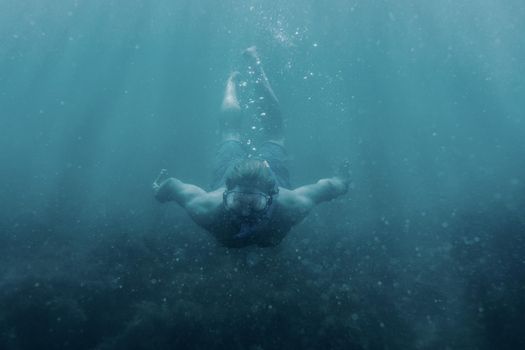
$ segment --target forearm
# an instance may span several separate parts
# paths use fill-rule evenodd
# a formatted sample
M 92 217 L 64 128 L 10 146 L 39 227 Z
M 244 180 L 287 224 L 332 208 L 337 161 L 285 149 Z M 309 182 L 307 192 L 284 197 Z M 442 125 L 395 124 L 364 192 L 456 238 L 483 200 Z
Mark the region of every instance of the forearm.
M 173 182 L 177 180 L 173 178 L 168 178 L 161 183 L 156 191 L 154 191 L 154 196 L 159 202 L 163 203 L 176 200 L 175 199 L 174 188 Z
M 175 201 L 182 206 L 186 207 L 187 203 L 194 199 L 199 195 L 205 193 L 205 191 L 198 187 L 194 185 L 184 183 L 176 178 L 169 178 L 160 184 L 159 188 L 155 195 L 155 197 L 158 201 L 162 203 L 171 201 Z
M 294 191 L 299 197 L 305 199 L 301 202 L 306 203 L 311 206 L 327 201 L 331 200 L 347 192 L 347 186 L 346 182 L 342 180 L 338 177 L 328 178 L 322 179 L 313 184 L 308 185 L 298 188 Z
M 327 201 L 331 200 L 346 193 L 348 189 L 347 183 L 338 177 L 330 177 L 332 178 L 320 179 L 316 184 L 319 188 L 318 192 L 317 190 L 316 202 L 320 202 Z

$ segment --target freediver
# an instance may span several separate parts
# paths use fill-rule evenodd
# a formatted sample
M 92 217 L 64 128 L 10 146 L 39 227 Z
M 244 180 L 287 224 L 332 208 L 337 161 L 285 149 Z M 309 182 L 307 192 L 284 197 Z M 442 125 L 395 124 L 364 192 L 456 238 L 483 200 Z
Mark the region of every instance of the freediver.
M 161 203 L 175 201 L 184 208 L 193 220 L 212 234 L 219 243 L 227 247 L 238 248 L 253 245 L 265 247 L 278 245 L 292 227 L 302 221 L 317 204 L 328 201 L 347 193 L 350 181 L 349 166 L 348 162 L 344 162 L 336 176 L 319 180 L 315 183 L 291 189 L 287 164 L 287 154 L 284 145 L 283 121 L 278 100 L 272 89 L 261 62 L 256 47 L 252 46 L 243 52 L 251 69 L 251 83 L 255 86 L 256 98 L 262 130 L 262 141 L 259 148 L 247 147 L 242 130 L 243 112 L 237 96 L 238 72 L 232 72 L 227 81 L 219 119 L 221 142 L 215 155 L 213 176 L 212 191 L 206 191 L 198 186 L 186 183 L 172 177 L 168 178 L 166 169 L 162 169 L 158 177 L 153 183 L 154 196 Z M 251 154 L 255 148 L 257 153 Z

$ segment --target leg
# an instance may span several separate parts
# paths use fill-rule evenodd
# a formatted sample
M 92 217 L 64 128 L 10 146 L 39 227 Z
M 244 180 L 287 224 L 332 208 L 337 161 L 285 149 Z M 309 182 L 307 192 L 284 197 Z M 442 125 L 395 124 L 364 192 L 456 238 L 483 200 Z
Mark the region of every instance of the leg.
M 257 158 L 259 158 L 267 161 L 274 175 L 277 182 L 278 186 L 284 188 L 289 189 L 291 188 L 290 179 L 288 168 L 288 164 L 289 158 L 286 150 L 283 145 L 270 140 L 263 143 L 260 147 L 258 151 Z
M 239 102 L 237 98 L 236 89 L 236 79 L 239 73 L 237 72 L 232 72 L 227 81 L 225 92 L 221 108 L 221 112 L 219 118 L 220 130 L 222 141 L 240 141 L 241 137 L 242 114 Z
M 262 124 L 265 134 L 266 140 L 276 143 L 282 146 L 284 143 L 283 122 L 278 99 L 277 98 L 272 88 L 262 66 L 261 61 L 255 46 L 252 46 L 244 51 L 244 55 L 248 61 L 252 70 L 253 78 L 255 85 L 257 100 L 259 104 L 261 124 Z
M 221 142 L 215 154 L 213 162 L 213 167 L 212 182 L 210 187 L 214 190 L 224 186 L 226 176 L 233 165 L 246 158 L 247 154 L 245 149 L 241 142 L 241 137 L 242 115 L 236 92 L 236 79 L 239 73 L 234 71 L 228 78 L 219 118 L 219 122 L 221 137 Z
M 239 162 L 243 161 L 247 156 L 247 152 L 243 145 L 239 141 L 232 139 L 227 140 L 223 140 L 216 151 L 212 164 L 213 171 L 212 172 L 212 180 L 210 186 L 212 191 L 225 186 L 225 181 L 228 174 L 232 167 Z

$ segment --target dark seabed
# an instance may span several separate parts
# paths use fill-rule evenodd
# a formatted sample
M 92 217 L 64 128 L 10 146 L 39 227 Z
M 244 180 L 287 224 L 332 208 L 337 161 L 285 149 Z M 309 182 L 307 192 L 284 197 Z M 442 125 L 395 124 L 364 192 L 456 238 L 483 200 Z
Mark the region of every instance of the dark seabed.
M 0 314 L 0 349 L 248 349 L 525 349 L 525 296 L 525 3 L 520 0 L 369 1 L 141 0 L 0 0 Z M 229 250 L 220 246 L 175 204 L 160 205 L 152 197 L 151 184 L 161 167 L 182 180 L 205 186 L 211 181 L 211 159 L 219 140 L 216 120 L 226 79 L 231 71 L 243 69 L 242 49 L 257 44 L 267 73 L 283 106 L 293 185 L 299 186 L 333 174 L 342 160 L 351 160 L 353 184 L 348 195 L 315 208 L 308 218 L 294 228 L 277 248 Z

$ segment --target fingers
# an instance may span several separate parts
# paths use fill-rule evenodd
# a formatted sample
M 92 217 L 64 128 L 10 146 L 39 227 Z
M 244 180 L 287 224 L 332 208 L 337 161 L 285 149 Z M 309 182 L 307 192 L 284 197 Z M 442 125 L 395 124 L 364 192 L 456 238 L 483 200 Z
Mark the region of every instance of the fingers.
M 152 185 L 152 189 L 154 192 L 155 195 L 159 190 L 160 188 L 160 182 L 166 177 L 168 173 L 167 169 L 161 169 L 160 173 L 154 181 Z
M 344 160 L 340 165 L 338 171 L 337 177 L 344 183 L 345 187 L 345 191 L 347 191 L 350 185 L 351 179 L 351 170 L 350 165 L 351 165 L 349 160 Z
M 351 165 L 349 160 L 346 160 L 340 165 L 339 170 L 339 175 L 343 176 L 344 177 L 349 178 L 351 173 L 351 169 L 350 167 Z
M 156 179 L 155 178 L 154 184 L 158 183 L 162 178 L 168 174 L 168 173 L 167 169 L 161 169 L 160 173 L 159 174 Z

